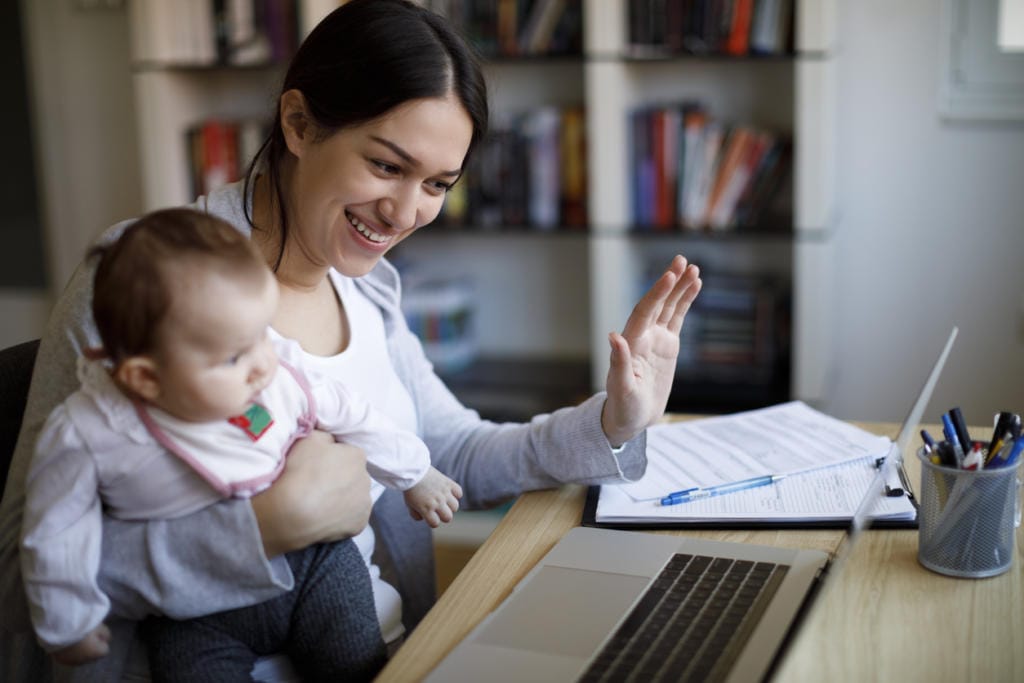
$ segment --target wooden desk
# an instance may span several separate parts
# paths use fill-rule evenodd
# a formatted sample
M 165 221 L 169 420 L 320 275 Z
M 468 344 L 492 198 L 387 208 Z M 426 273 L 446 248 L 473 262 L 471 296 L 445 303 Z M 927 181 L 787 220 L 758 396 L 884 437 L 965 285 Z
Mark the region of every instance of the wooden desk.
M 1017 529 L 1014 566 L 1002 576 L 978 580 L 950 578 L 928 571 L 917 563 L 917 530 L 876 530 L 865 533 L 836 581 L 826 584 L 776 670 L 775 681 L 1024 681 L 1024 531 Z M 581 518 L 585 489 L 577 485 L 523 495 L 379 676 L 378 681 L 419 681 L 505 597 L 522 577 Z M 845 538 L 844 530 L 759 530 L 755 531 L 666 531 L 661 533 L 836 551 Z M 886 424 L 861 424 L 866 429 L 893 437 L 898 427 Z M 919 489 L 919 465 L 913 457 L 906 463 L 914 488 Z

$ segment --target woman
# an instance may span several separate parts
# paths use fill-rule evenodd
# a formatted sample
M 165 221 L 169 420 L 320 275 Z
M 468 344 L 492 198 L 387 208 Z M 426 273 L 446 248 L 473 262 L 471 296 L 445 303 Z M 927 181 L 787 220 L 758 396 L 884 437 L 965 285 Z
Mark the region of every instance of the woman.
M 700 287 L 699 271 L 679 255 L 637 305 L 621 334 L 610 334 L 611 363 L 606 390 L 575 407 L 536 417 L 528 424 L 492 424 L 459 404 L 432 370 L 400 313 L 398 273 L 382 258 L 390 248 L 438 216 L 447 190 L 458 178 L 487 125 L 486 88 L 472 52 L 441 18 L 404 0 L 354 0 L 326 17 L 301 45 L 285 78 L 272 133 L 245 181 L 199 199 L 196 204 L 252 236 L 273 269 L 281 288 L 281 304 L 272 323 L 277 332 L 298 342 L 315 368 L 339 376 L 402 426 L 414 430 L 429 446 L 434 466 L 463 486 L 465 508 L 489 507 L 528 490 L 572 482 L 611 482 L 640 477 L 646 467 L 644 429 L 663 413 L 671 387 L 683 318 Z M 148 605 L 179 615 L 201 614 L 265 600 L 289 587 L 290 575 L 281 554 L 317 542 L 351 537 L 363 529 L 372 510 L 372 533 L 360 551 L 374 558 L 373 588 L 382 631 L 395 643 L 420 620 L 435 599 L 430 529 L 409 518 L 401 496 L 370 488 L 362 453 L 316 434 L 296 445 L 277 484 L 248 502 L 226 502 L 192 516 L 161 524 L 106 523 L 101 586 L 128 616 L 143 616 Z M 34 437 L 50 409 L 75 388 L 74 357 L 98 339 L 88 312 L 93 263 L 81 266 L 58 304 L 40 349 L 40 359 L 0 518 L 0 571 L 5 605 L 23 606 L 16 554 L 25 472 Z M 212 538 L 215 547 L 228 548 L 213 586 L 204 566 L 204 589 L 197 592 L 189 564 L 190 550 Z M 128 647 L 130 628 L 118 622 L 102 676 L 110 680 Z M 24 628 L 28 622 L 15 608 L 9 621 Z M 127 567 L 150 566 L 153 572 L 141 578 Z M 104 236 L 110 240 L 124 227 L 122 223 Z

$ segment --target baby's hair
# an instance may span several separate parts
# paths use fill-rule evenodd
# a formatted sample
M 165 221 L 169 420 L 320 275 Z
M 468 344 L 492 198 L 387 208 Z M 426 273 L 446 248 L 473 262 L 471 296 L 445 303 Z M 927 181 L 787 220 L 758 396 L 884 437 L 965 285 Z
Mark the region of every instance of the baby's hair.
M 177 264 L 197 263 L 219 274 L 258 282 L 269 273 L 265 260 L 250 240 L 224 220 L 193 209 L 175 208 L 155 211 L 144 216 L 124 230 L 114 243 L 93 247 L 89 256 L 99 256 L 94 282 L 92 311 L 106 356 L 116 363 L 128 357 L 148 353 L 155 350 L 159 325 L 171 307 Z M 213 306 L 224 302 L 208 302 Z

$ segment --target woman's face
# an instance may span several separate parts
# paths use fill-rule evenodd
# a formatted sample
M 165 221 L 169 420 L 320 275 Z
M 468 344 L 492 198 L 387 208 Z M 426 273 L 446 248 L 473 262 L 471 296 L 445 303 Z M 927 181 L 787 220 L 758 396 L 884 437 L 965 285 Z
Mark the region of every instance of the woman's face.
M 288 142 L 297 159 L 290 189 L 293 209 L 289 250 L 295 255 L 294 247 L 310 265 L 331 265 L 346 276 L 357 277 L 368 273 L 388 250 L 419 228 L 433 221 L 441 210 L 447 189 L 458 179 L 473 131 L 471 118 L 454 96 L 410 101 L 374 121 L 353 128 L 343 129 L 318 142 L 310 134 Z

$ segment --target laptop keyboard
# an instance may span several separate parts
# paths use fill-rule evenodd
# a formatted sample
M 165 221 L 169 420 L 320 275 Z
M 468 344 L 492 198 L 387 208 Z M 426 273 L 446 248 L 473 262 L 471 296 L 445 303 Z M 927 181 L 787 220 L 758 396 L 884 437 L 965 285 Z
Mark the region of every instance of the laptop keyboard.
M 723 681 L 785 575 L 787 565 L 675 553 L 581 678 L 581 683 L 595 683 L 601 681 Z

